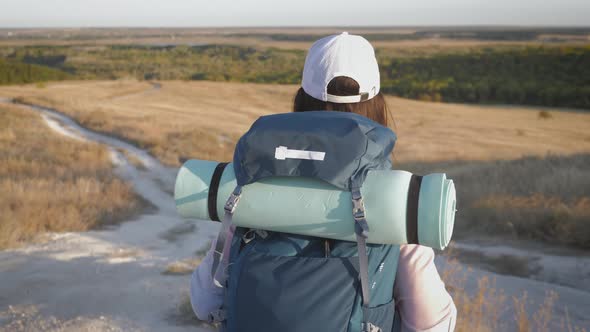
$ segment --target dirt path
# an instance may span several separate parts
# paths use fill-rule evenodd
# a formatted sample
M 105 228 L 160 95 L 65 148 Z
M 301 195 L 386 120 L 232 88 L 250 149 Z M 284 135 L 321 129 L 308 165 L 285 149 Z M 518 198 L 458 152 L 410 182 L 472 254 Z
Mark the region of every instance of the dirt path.
M 464 263 L 481 267 L 501 274 L 522 277 L 558 285 L 565 286 L 586 292 L 590 292 L 590 253 L 585 251 L 546 246 L 542 248 L 522 245 L 518 248 L 509 244 L 494 244 L 476 243 L 472 241 L 471 243 L 453 243 L 452 248 L 454 256 Z
M 165 167 L 146 152 L 122 141 L 81 128 L 72 120 L 54 111 L 38 107 L 31 107 L 41 113 L 49 127 L 56 132 L 72 139 L 95 141 L 108 145 L 118 175 L 132 183 L 135 190 L 158 209 L 156 213 L 142 216 L 137 219 L 109 229 L 82 233 L 49 234 L 47 242 L 19 249 L 0 252 L 0 331 L 7 331 L 87 331 L 163 331 L 191 331 L 206 330 L 185 315 L 190 274 L 177 275 L 164 273 L 170 264 L 195 257 L 195 253 L 203 250 L 217 231 L 217 225 L 211 222 L 187 222 L 177 216 L 171 193 L 176 170 Z M 140 161 L 143 167 L 138 167 L 129 162 L 120 150 Z
M 165 273 L 170 264 L 195 257 L 195 253 L 206 248 L 218 229 L 218 224 L 206 221 L 184 221 L 177 216 L 171 194 L 176 169 L 167 168 L 145 151 L 123 141 L 82 128 L 76 122 L 60 113 L 42 107 L 30 106 L 42 115 L 49 127 L 58 133 L 73 139 L 96 141 L 108 146 L 118 175 L 131 182 L 138 193 L 157 207 L 158 211 L 105 230 L 76 233 L 50 234 L 47 242 L 0 253 L 0 331 L 208 331 L 207 326 L 201 326 L 190 318 L 190 306 L 187 311 L 188 274 L 177 275 Z M 548 290 L 554 290 L 559 296 L 553 315 L 564 318 L 566 306 L 571 323 L 583 327 L 590 327 L 590 292 L 584 287 L 573 288 L 527 278 L 496 274 L 468 265 L 460 265 L 467 275 L 466 291 L 476 293 L 478 278 L 486 276 L 496 280 L 496 286 L 504 290 L 505 294 L 519 296 L 527 290 L 531 313 L 535 311 L 544 299 Z M 511 326 L 514 315 L 508 308 L 500 311 L 507 326 Z M 439 270 L 444 271 L 448 266 L 447 258 L 439 256 L 436 261 Z M 126 160 L 126 154 L 142 162 L 140 167 Z M 474 249 L 463 246 L 463 250 Z

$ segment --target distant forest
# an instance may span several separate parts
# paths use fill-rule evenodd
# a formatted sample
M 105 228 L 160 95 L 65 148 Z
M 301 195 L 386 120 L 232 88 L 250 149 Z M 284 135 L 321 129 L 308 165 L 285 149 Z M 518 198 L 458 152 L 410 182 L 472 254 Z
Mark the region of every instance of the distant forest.
M 477 103 L 498 103 L 572 107 L 590 109 L 590 48 L 548 48 L 530 47 L 525 49 L 500 51 L 489 49 L 463 54 L 440 54 L 432 57 L 406 59 L 402 58 L 390 59 L 385 62 L 382 83 L 382 91 L 409 98 L 438 101 Z
M 68 78 L 70 76 L 62 70 L 56 69 L 41 65 L 30 64 L 0 59 L 0 85 L 15 84 L 23 84 L 47 81 L 63 80 Z
M 435 39 L 466 40 L 497 41 L 533 41 L 537 40 L 556 41 L 573 36 L 586 36 L 590 33 L 589 29 L 584 27 L 576 28 L 548 28 L 526 29 L 496 29 L 454 28 L 450 27 L 446 28 L 426 29 L 422 28 L 411 31 L 394 33 L 390 32 L 379 32 L 363 31 L 361 35 L 370 41 L 390 41 Z M 322 35 L 308 33 L 232 33 L 224 36 L 229 37 L 265 38 L 276 41 L 301 41 L 312 42 L 320 38 Z
M 590 46 L 540 46 L 484 47 L 426 53 L 401 53 L 379 48 L 377 54 L 380 63 L 383 92 L 404 97 L 424 100 L 456 102 L 517 104 L 538 105 L 590 109 Z M 38 46 L 5 48 L 0 51 L 0 84 L 17 84 L 68 79 L 114 79 L 133 77 L 142 80 L 200 80 L 292 84 L 299 84 L 305 55 L 305 51 L 223 45 L 204 45 L 194 46 L 172 45 L 145 46 L 137 45 L 117 45 L 113 46 Z
M 520 27 L 450 26 L 442 27 L 433 26 L 431 27 L 382 27 L 376 28 L 364 27 L 308 27 L 304 29 L 279 28 L 265 31 L 260 29 L 222 28 L 212 30 L 199 28 L 93 28 L 69 29 L 65 28 L 39 29 L 0 29 L 0 40 L 17 40 L 78 41 L 82 42 L 102 40 L 121 40 L 162 39 L 169 40 L 171 36 L 178 38 L 186 38 L 197 40 L 204 36 L 216 35 L 225 38 L 242 38 L 277 41 L 312 42 L 330 33 L 347 30 L 352 33 L 360 34 L 371 41 L 390 41 L 436 39 L 460 40 L 501 41 L 540 41 L 553 42 L 590 37 L 590 27 Z

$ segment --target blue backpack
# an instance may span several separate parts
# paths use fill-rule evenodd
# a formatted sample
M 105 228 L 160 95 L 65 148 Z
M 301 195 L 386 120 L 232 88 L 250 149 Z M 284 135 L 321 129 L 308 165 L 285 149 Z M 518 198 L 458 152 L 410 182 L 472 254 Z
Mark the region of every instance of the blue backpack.
M 260 117 L 237 143 L 233 163 L 238 185 L 225 205 L 222 229 L 219 234 L 214 256 L 213 272 L 215 281 L 225 287 L 224 305 L 214 316 L 227 332 L 279 331 L 283 332 L 308 331 L 388 332 L 399 329 L 399 315 L 395 314 L 393 291 L 400 246 L 371 244 L 365 242 L 370 226 L 366 219 L 360 189 L 369 170 L 391 169 L 390 155 L 397 137 L 390 129 L 357 114 L 339 112 L 317 111 L 312 112 L 280 114 Z M 240 198 L 242 187 L 264 178 L 279 176 L 308 177 L 322 180 L 351 193 L 351 209 L 355 222 L 356 242 L 352 242 L 237 227 L 232 227 L 231 220 Z

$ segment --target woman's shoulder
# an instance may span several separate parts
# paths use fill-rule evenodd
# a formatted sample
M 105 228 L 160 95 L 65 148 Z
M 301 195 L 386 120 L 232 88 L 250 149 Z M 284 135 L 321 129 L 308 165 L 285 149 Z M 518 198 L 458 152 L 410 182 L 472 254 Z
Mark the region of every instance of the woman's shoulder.
M 434 257 L 435 255 L 433 249 L 425 246 L 413 244 L 406 244 L 400 246 L 400 250 L 399 261 L 400 264 L 410 265 L 414 267 L 423 267 L 426 265 L 433 263 Z

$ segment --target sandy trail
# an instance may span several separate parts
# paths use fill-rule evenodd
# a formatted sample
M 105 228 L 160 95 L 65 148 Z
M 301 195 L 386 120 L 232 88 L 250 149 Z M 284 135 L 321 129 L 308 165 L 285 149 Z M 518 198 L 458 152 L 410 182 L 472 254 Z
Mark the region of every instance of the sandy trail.
M 515 263 L 522 263 L 521 267 L 515 271 L 503 270 L 503 274 L 521 276 L 525 276 L 531 279 L 569 287 L 586 292 L 590 292 L 590 254 L 587 252 L 572 250 L 561 250 L 557 248 L 534 249 L 522 248 L 517 248 L 507 245 L 490 244 L 458 243 L 454 242 L 452 246 L 457 255 L 470 255 L 474 258 L 479 260 L 480 264 L 474 263 L 479 266 L 484 266 L 487 260 L 495 261 L 502 260 L 511 260 Z M 512 268 L 509 264 L 508 268 Z
M 73 139 L 95 141 L 108 146 L 118 175 L 132 183 L 136 192 L 157 207 L 157 211 L 108 229 L 81 233 L 50 234 L 48 242 L 0 252 L 0 330 L 57 331 L 208 331 L 208 327 L 189 322 L 179 314 L 179 305 L 185 302 L 189 284 L 189 275 L 176 276 L 162 274 L 170 263 L 195 256 L 195 252 L 203 250 L 217 233 L 218 224 L 206 221 L 184 221 L 178 217 L 171 194 L 176 170 L 164 166 L 147 152 L 123 141 L 82 128 L 76 122 L 60 113 L 43 107 L 29 106 L 41 114 L 49 126 L 58 133 Z M 555 310 L 555 316 L 564 316 L 566 306 L 572 323 L 581 327 L 590 327 L 590 293 L 587 284 L 575 288 L 557 285 L 549 282 L 496 274 L 464 265 L 460 265 L 468 276 L 466 288 L 471 294 L 477 290 L 477 278 L 487 276 L 496 280 L 496 286 L 503 289 L 506 295 L 519 296 L 527 290 L 531 313 L 541 304 L 548 290 L 555 290 L 559 296 Z M 513 327 L 513 314 L 507 307 L 505 311 L 500 310 L 508 328 Z M 128 161 L 121 150 L 141 161 L 143 167 L 138 168 Z M 448 268 L 447 258 L 440 256 L 435 260 L 440 270 Z M 463 245 L 462 249 L 474 249 Z
M 0 330 L 84 330 L 193 331 L 205 328 L 187 324 L 187 317 L 180 317 L 179 307 L 186 299 L 189 283 L 189 275 L 176 276 L 163 274 L 169 264 L 184 259 L 195 257 L 195 252 L 202 251 L 217 232 L 217 224 L 205 221 L 188 222 L 177 216 L 173 200 L 169 193 L 172 189 L 176 170 L 165 167 L 146 152 L 122 141 L 84 129 L 68 118 L 52 110 L 31 106 L 40 113 L 50 128 L 67 137 L 74 139 L 100 142 L 108 146 L 118 175 L 132 183 L 136 191 L 157 208 L 157 213 L 142 216 L 134 220 L 109 229 L 79 233 L 50 234 L 46 243 L 32 245 L 19 249 L 0 252 Z M 127 160 L 120 149 L 140 160 L 143 165 L 140 170 Z

